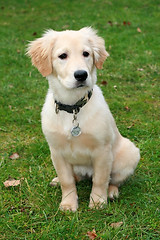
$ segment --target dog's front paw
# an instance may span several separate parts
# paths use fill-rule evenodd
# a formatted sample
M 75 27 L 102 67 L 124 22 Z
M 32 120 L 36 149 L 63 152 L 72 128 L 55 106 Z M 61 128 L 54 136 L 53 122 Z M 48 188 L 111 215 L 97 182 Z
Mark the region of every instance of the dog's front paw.
M 75 212 L 77 210 L 78 206 L 78 201 L 76 200 L 71 202 L 67 201 L 62 201 L 60 205 L 60 210 L 65 211 L 70 211 Z
M 91 194 L 90 199 L 89 208 L 96 208 L 96 209 L 105 207 L 107 203 L 107 197 L 105 196 L 99 196 L 95 194 Z
M 66 210 L 74 212 L 77 210 L 78 206 L 78 197 L 76 191 L 72 190 L 73 191 L 66 191 L 65 193 L 63 192 L 62 196 L 62 200 L 60 204 L 60 209 L 63 211 L 68 211 Z

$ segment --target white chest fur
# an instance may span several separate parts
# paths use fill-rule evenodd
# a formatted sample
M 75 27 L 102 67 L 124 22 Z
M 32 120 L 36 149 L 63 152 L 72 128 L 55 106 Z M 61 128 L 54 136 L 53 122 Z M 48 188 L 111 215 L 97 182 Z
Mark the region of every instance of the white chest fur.
M 112 122 L 112 116 L 98 87 L 93 91 L 97 91 L 99 94 L 93 94 L 91 98 L 87 104 L 83 107 L 77 115 L 77 120 L 81 129 L 81 134 L 76 137 L 72 136 L 71 131 L 73 127 L 73 114 L 70 114 L 64 111 L 59 111 L 58 115 L 55 112 L 55 106 L 52 93 L 48 93 L 42 112 L 42 128 L 48 142 L 50 148 L 54 149 L 62 154 L 65 158 L 69 162 L 74 165 L 90 165 L 96 150 L 100 146 L 106 146 L 107 142 L 112 137 L 114 136 Z

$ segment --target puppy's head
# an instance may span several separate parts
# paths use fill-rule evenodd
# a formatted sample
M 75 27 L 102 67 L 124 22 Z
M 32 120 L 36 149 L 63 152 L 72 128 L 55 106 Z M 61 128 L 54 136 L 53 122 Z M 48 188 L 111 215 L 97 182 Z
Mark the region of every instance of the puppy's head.
M 101 69 L 103 64 L 105 60 L 109 55 L 105 49 L 105 45 L 104 41 L 101 37 L 97 36 L 96 31 L 89 27 L 85 27 L 78 31 L 74 31 L 66 30 L 68 31 L 57 32 L 52 30 L 48 30 L 42 37 L 33 41 L 28 44 L 27 54 L 32 58 L 32 64 L 38 69 L 41 74 L 45 77 L 52 74 L 63 86 L 69 89 L 84 87 L 92 87 L 96 80 L 95 72 L 95 68 Z

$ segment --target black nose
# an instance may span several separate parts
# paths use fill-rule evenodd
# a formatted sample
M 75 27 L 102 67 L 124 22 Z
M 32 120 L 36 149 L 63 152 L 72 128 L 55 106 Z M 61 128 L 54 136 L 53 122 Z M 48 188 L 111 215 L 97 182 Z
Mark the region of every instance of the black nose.
M 76 80 L 82 82 L 86 80 L 88 76 L 88 73 L 86 71 L 82 70 L 77 70 L 79 71 L 74 72 L 74 76 Z

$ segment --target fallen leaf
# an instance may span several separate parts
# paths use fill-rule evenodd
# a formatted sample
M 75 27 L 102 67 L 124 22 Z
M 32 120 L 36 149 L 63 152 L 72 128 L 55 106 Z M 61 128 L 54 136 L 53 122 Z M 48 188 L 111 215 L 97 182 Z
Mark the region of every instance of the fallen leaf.
M 141 33 L 142 32 L 140 28 L 138 26 L 137 31 L 137 32 Z
M 140 71 L 144 71 L 144 69 L 143 68 L 139 68 L 136 70 Z
M 123 25 L 127 25 L 130 26 L 131 24 L 131 22 L 127 21 L 129 22 L 123 21 Z
M 114 26 L 113 25 L 112 21 L 108 21 L 108 23 L 110 26 Z
M 18 159 L 19 158 L 19 154 L 17 153 L 13 153 L 9 158 L 13 160 Z
M 69 27 L 69 25 L 65 24 L 67 25 L 62 26 L 62 29 L 68 29 Z
M 111 225 L 109 225 L 113 228 L 117 228 L 121 226 L 122 224 L 123 226 L 123 222 L 119 222 L 115 223 L 111 223 Z
M 89 239 L 94 240 L 97 236 L 95 229 L 91 230 L 93 231 L 89 231 L 88 230 L 87 235 L 89 238 Z
M 130 111 L 130 108 L 127 106 L 124 107 L 126 111 Z
M 134 122 L 133 124 L 127 127 L 127 129 L 129 129 L 134 126 Z
M 20 184 L 20 180 L 16 180 L 12 178 L 10 178 L 4 182 L 3 183 L 6 188 L 8 187 L 21 185 Z
M 103 85 L 107 85 L 107 81 L 104 80 L 100 83 Z
M 21 207 L 20 210 L 22 212 L 26 212 L 26 210 L 30 210 L 32 208 L 28 206 L 23 206 L 25 207 Z
M 137 203 L 134 202 L 129 204 L 131 206 L 133 206 Z

